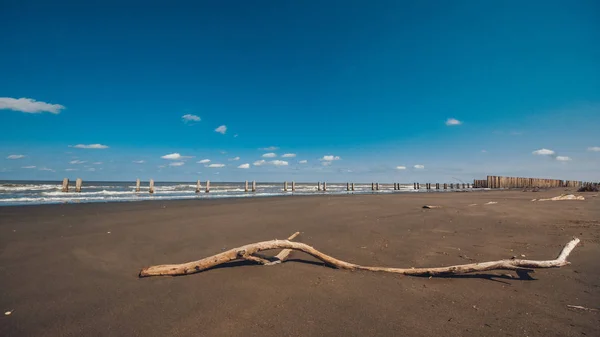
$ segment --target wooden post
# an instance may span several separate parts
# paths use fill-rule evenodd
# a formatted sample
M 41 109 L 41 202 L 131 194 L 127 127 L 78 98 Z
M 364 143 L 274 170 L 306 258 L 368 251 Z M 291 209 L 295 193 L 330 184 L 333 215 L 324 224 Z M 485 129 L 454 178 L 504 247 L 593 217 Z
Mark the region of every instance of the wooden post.
M 76 187 L 75 192 L 81 192 L 82 184 L 82 180 L 81 178 L 77 178 L 76 181 Z
M 349 191 L 350 191 L 350 186 L 348 182 L 347 185 L 346 190 Z
M 201 181 L 199 180 L 197 180 L 197 183 L 195 193 L 198 193 L 196 194 L 200 193 L 201 189 Z
M 210 182 L 208 179 L 206 182 L 206 188 L 205 193 L 209 193 L 210 191 Z
M 295 181 L 292 181 L 292 192 L 295 192 L 296 187 L 295 186 Z
M 380 188 L 379 187 L 379 183 L 376 183 L 375 187 L 376 185 L 376 189 L 378 192 Z
M 420 183 L 417 182 L 416 185 L 416 189 L 419 190 L 420 190 Z
M 444 183 L 443 185 L 443 189 L 446 190 L 448 186 L 447 187 L 447 183 Z
M 135 192 L 138 193 L 140 192 L 141 188 L 140 189 L 141 183 L 139 178 L 137 179 L 136 180 L 136 185 Z
M 154 193 L 154 180 L 152 179 L 150 179 L 149 186 L 149 193 L 152 194 Z
M 62 192 L 68 192 L 69 184 L 69 180 L 68 178 L 64 178 L 62 184 Z
M 253 181 L 252 184 L 252 192 L 256 192 L 256 181 Z
M 351 183 L 351 190 L 354 191 L 355 190 L 354 185 L 354 183 Z
M 288 183 L 286 180 L 284 183 L 284 192 L 287 192 L 288 190 Z
M 372 182 L 371 190 L 374 191 L 375 189 L 374 183 Z
M 327 191 L 327 183 L 325 182 L 323 182 L 323 190 L 324 192 Z
M 318 187 L 318 191 L 321 191 L 321 184 L 322 183 L 318 182 L 318 186 L 316 187 Z
M 413 189 L 416 190 L 417 188 L 417 187 L 416 183 L 413 183 Z
M 247 193 L 249 191 L 248 186 L 248 182 L 246 179 L 245 184 L 244 192 Z

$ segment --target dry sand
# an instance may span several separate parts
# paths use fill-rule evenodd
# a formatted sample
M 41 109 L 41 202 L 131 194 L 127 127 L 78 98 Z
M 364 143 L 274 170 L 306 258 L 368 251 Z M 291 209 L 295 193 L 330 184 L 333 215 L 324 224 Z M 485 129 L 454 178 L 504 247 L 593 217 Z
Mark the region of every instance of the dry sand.
M 255 198 L 251 199 L 0 207 L 0 311 L 14 310 L 11 315 L 0 317 L 0 336 L 562 336 L 600 336 L 600 312 L 567 308 L 571 305 L 600 308 L 600 199 L 586 194 L 586 201 L 530 202 L 534 198 L 547 198 L 563 193 L 563 189 L 543 192 L 493 192 Z M 379 273 L 342 271 L 329 268 L 300 253 L 292 253 L 290 262 L 270 267 L 241 263 L 188 276 L 137 279 L 141 266 L 194 260 L 247 243 L 290 236 L 295 231 L 303 232 L 297 239 L 339 259 L 366 265 L 395 266 L 437 266 L 499 259 L 523 255 L 531 259 L 552 259 L 574 235 L 583 239 L 570 258 L 572 265 L 558 269 L 540 270 L 532 275 L 536 280 L 521 280 L 498 276 L 503 272 L 443 278 L 410 277 Z M 439 209 L 423 209 L 422 205 L 441 205 Z M 499 203 L 483 205 L 491 200 Z

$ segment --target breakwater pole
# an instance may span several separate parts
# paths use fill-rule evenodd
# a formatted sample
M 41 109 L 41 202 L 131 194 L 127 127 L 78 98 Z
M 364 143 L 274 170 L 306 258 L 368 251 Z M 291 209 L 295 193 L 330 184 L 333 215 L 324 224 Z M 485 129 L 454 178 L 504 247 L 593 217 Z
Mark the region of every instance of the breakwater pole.
M 376 183 L 375 186 L 376 191 L 379 191 L 380 190 L 379 183 Z
M 354 183 L 351 183 L 351 191 L 355 191 Z
M 348 183 L 347 182 L 346 191 L 350 191 L 350 184 Z
M 76 181 L 76 185 L 75 192 L 81 192 L 82 184 L 82 180 L 81 178 L 77 178 Z
M 62 192 L 68 192 L 69 186 L 69 180 L 68 178 L 64 178 L 62 184 Z
M 252 184 L 252 192 L 256 192 L 256 181 L 253 181 Z
M 196 188 L 195 192 L 196 194 L 200 193 L 201 189 L 201 181 L 199 180 L 197 180 Z
M 288 183 L 286 180 L 284 183 L 284 190 L 283 188 L 284 192 L 286 192 L 288 191 Z
M 137 180 L 136 178 L 136 183 L 135 192 L 138 193 L 140 192 L 141 188 L 141 182 L 139 178 Z
M 210 182 L 208 179 L 206 182 L 206 186 L 205 193 L 209 193 L 210 191 Z
M 244 192 L 247 193 L 249 191 L 248 186 L 248 182 L 246 179 L 245 184 Z
M 473 188 L 488 188 L 492 189 L 505 188 L 545 188 L 568 187 L 573 187 L 577 188 L 589 184 L 588 182 L 569 180 L 538 178 L 515 177 L 495 176 L 489 175 L 486 180 L 473 180 Z
M 322 183 L 318 182 L 317 187 L 317 191 L 321 191 L 321 184 Z
M 296 188 L 295 181 L 292 181 L 292 185 L 291 183 L 292 188 L 292 192 L 295 192 Z
M 150 179 L 149 184 L 149 193 L 152 194 L 154 193 L 154 180 L 152 179 Z

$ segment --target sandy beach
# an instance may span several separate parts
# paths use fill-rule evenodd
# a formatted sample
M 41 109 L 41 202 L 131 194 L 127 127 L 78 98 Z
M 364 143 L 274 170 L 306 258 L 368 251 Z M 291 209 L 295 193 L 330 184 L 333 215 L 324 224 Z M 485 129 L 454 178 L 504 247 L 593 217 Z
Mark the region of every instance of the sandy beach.
M 162 201 L 0 207 L 0 310 L 13 312 L 0 318 L 0 336 L 442 336 L 600 336 L 600 312 L 568 308 L 571 304 L 600 310 L 600 197 L 592 197 L 597 193 L 583 193 L 585 201 L 531 202 L 532 198 L 551 197 L 564 193 L 564 188 L 539 192 L 505 191 L 488 192 L 286 197 L 216 200 Z M 293 253 L 287 263 L 269 267 L 239 262 L 190 276 L 137 278 L 142 266 L 193 261 L 244 244 L 278 238 L 282 240 L 298 230 L 302 234 L 296 239 L 342 260 L 366 265 L 406 267 L 443 266 L 524 256 L 530 259 L 553 259 L 574 235 L 583 240 L 570 256 L 571 266 L 536 271 L 533 280 L 511 279 L 501 271 L 462 276 L 433 278 L 400 276 L 382 273 L 344 271 L 330 268 L 301 253 Z M 438 209 L 422 209 L 425 204 L 443 206 Z

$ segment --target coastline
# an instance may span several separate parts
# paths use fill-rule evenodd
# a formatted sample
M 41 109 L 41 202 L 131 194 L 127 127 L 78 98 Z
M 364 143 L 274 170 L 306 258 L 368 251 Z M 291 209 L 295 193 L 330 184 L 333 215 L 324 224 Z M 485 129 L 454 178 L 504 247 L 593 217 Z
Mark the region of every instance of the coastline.
M 31 335 L 227 336 L 390 335 L 428 336 L 438 334 L 473 336 L 503 336 L 507 334 L 539 336 L 599 335 L 597 313 L 569 310 L 567 304 L 594 308 L 599 301 L 600 271 L 596 266 L 600 250 L 600 201 L 587 192 L 585 201 L 531 202 L 532 198 L 551 197 L 566 192 L 560 188 L 535 193 L 518 191 L 483 191 L 479 193 L 399 193 L 344 195 L 314 195 L 295 198 L 284 197 L 146 201 L 138 202 L 14 206 L 0 207 L 0 307 L 15 313 L 1 318 L 0 335 L 12 336 Z M 552 259 L 573 235 L 583 240 L 569 259 L 573 265 L 534 272 L 535 282 L 505 278 L 501 272 L 443 278 L 403 277 L 367 272 L 351 272 L 327 268 L 305 254 L 293 253 L 289 262 L 270 267 L 238 263 L 189 276 L 137 279 L 138 271 L 148 265 L 192 261 L 247 243 L 286 237 L 297 230 L 302 233 L 297 239 L 333 256 L 359 264 L 398 267 L 439 266 L 500 259 L 522 254 L 533 259 Z M 426 204 L 443 206 L 439 209 L 422 209 Z

